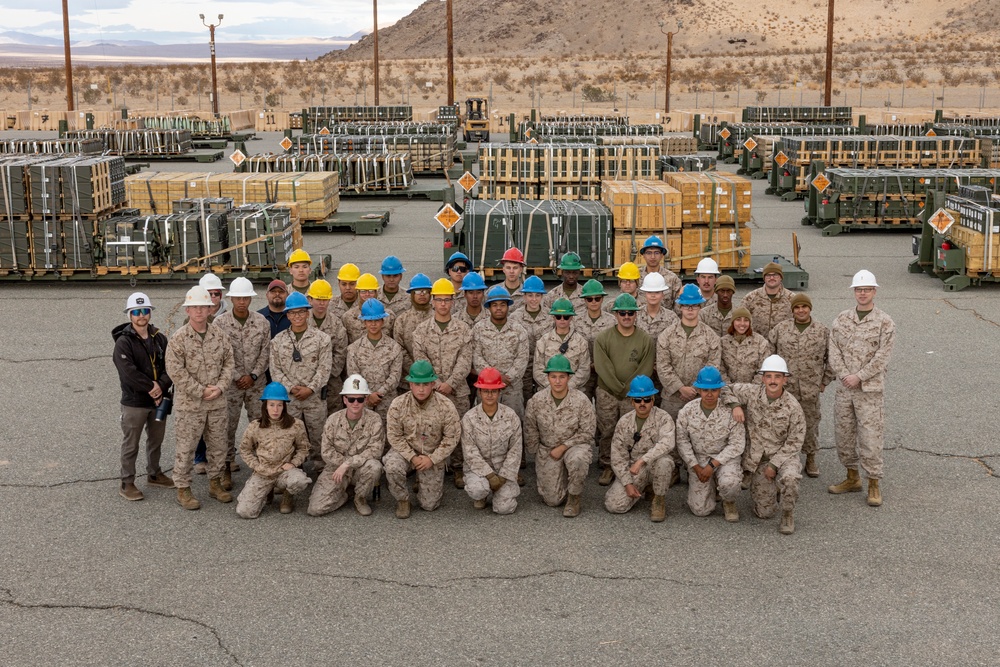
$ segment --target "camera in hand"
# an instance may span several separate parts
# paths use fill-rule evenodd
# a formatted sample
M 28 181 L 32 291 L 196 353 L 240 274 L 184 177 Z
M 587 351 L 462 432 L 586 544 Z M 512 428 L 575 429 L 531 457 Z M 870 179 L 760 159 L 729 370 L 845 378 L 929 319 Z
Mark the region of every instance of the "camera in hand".
M 172 396 L 164 396 L 156 409 L 154 419 L 158 422 L 163 422 L 172 411 Z

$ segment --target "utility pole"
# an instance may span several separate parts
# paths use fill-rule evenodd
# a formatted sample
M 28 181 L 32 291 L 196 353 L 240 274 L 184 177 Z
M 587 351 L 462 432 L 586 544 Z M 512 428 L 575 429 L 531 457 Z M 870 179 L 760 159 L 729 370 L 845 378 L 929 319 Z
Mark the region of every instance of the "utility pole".
M 379 69 L 379 55 L 377 5 L 377 0 L 372 0 L 373 5 L 374 23 L 373 37 L 374 55 L 374 102 L 375 106 L 379 106 L 379 92 L 380 88 Z
M 218 23 L 214 24 L 206 23 L 204 14 L 199 14 L 204 25 L 209 28 L 210 32 L 211 71 L 212 79 L 212 93 L 213 113 L 216 118 L 220 116 L 219 107 L 216 59 L 215 36 L 215 28 L 220 25 L 223 19 L 223 14 L 218 14 Z
M 826 45 L 826 65 L 824 91 L 824 106 L 832 106 L 832 79 L 833 57 L 833 40 L 834 18 L 834 0 L 828 0 L 827 44 Z
M 63 27 L 64 37 L 64 45 L 66 88 L 67 111 L 74 111 L 74 97 L 70 45 L 68 0 L 62 0 Z
M 453 0 L 446 0 L 446 10 L 447 14 L 446 21 L 447 45 L 447 104 L 454 107 L 455 101 L 454 62 L 453 14 Z
M 672 43 L 673 37 L 682 27 L 682 21 L 677 20 L 677 30 L 673 31 L 668 31 L 664 30 L 666 23 L 662 18 L 659 22 L 661 32 L 667 36 L 667 51 L 665 81 L 665 105 L 664 110 L 666 115 L 670 113 L 671 64 L 672 56 Z

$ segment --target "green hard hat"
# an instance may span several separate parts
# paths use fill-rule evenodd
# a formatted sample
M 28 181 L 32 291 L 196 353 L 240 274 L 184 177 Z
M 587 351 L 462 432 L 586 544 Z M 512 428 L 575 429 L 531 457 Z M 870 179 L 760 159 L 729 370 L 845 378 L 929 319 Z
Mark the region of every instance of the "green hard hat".
M 566 298 L 559 298 L 554 301 L 549 312 L 550 315 L 575 315 L 575 308 L 570 300 Z
M 546 364 L 544 371 L 545 373 L 556 372 L 561 372 L 569 374 L 575 374 L 569 360 L 564 356 L 560 354 L 556 354 L 549 358 Z
M 614 311 L 639 311 L 636 300 L 631 294 L 624 293 L 616 297 L 612 309 Z
M 605 292 L 601 283 L 595 279 L 589 279 L 584 285 L 582 289 L 582 297 L 607 296 L 607 293 Z
M 567 270 L 574 271 L 583 270 L 584 267 L 578 254 L 572 252 L 568 252 L 562 256 L 561 260 L 557 268 L 561 270 Z
M 408 374 L 405 378 L 405 381 L 420 384 L 426 384 L 436 381 L 438 378 L 430 362 L 426 360 L 418 360 L 411 365 Z

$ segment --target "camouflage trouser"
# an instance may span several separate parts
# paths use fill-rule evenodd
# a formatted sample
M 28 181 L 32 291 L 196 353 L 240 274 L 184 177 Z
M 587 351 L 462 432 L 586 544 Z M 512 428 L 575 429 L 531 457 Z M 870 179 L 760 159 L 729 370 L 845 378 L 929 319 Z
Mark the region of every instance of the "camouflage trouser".
M 676 422 L 680 409 L 684 407 L 689 402 L 681 397 L 680 392 L 676 392 L 668 396 L 661 394 L 661 408 L 669 413 L 674 420 Z
M 469 412 L 470 406 L 470 397 L 468 394 L 460 396 L 453 393 L 445 396 L 456 406 L 460 420 L 468 410 Z M 462 470 L 464 459 L 462 448 L 460 445 L 455 447 L 450 457 L 449 465 L 452 470 Z
M 522 378 L 522 393 L 523 403 L 526 403 L 534 395 L 535 391 L 533 376 L 533 355 L 529 360 L 528 365 Z
M 775 515 L 778 509 L 778 495 L 780 491 L 780 510 L 785 511 L 792 511 L 798 498 L 799 492 L 799 481 L 801 477 L 801 464 L 800 459 L 796 456 L 787 460 L 778 470 L 774 480 L 768 480 L 763 471 L 770 465 L 762 462 L 752 476 L 750 491 L 754 513 L 758 518 L 767 519 Z
M 334 469 L 328 467 L 318 476 L 310 497 L 307 513 L 312 516 L 321 516 L 340 508 L 348 500 L 347 487 L 353 483 L 355 487 L 354 493 L 356 497 L 368 498 L 373 489 L 380 481 L 382 473 L 382 463 L 376 460 L 368 460 L 359 468 L 346 470 L 339 484 L 333 481 Z
M 232 387 L 226 391 L 228 419 L 227 440 L 228 447 L 226 461 L 231 462 L 235 460 L 236 448 L 236 434 L 240 421 L 242 411 L 245 406 L 249 422 L 261 417 L 262 404 L 260 398 L 263 391 L 263 383 L 260 387 L 255 383 L 250 389 L 240 390 Z
M 611 444 L 617 423 L 623 415 L 633 410 L 631 399 L 627 398 L 620 400 L 599 386 L 596 389 L 596 418 L 598 433 L 598 441 L 599 463 L 601 467 L 610 467 L 610 460 Z
M 344 408 L 342 397 L 339 392 L 342 391 L 344 379 L 340 376 L 330 376 L 327 387 L 327 396 L 325 400 L 328 415 Z
M 596 397 L 597 379 L 596 371 L 592 368 L 591 370 L 591 374 L 586 384 L 580 389 L 587 397 L 593 401 Z
M 499 490 L 493 493 L 492 508 L 495 513 L 502 515 L 512 514 L 517 506 L 517 498 L 521 492 L 516 480 L 508 480 Z M 468 471 L 465 476 L 465 490 L 472 500 L 480 500 L 488 498 L 491 492 L 489 481 L 485 478 Z
M 204 436 L 206 446 L 208 479 L 212 479 L 221 475 L 225 466 L 227 445 L 226 441 L 228 417 L 226 407 L 209 411 L 199 411 L 175 410 L 176 420 L 174 428 L 176 444 L 175 448 L 174 483 L 177 488 L 190 488 L 194 453 L 200 439 Z
M 377 413 L 382 420 L 383 430 L 386 427 L 387 413 L 391 403 L 399 395 L 394 388 L 386 394 L 381 400 L 372 410 Z M 343 409 L 343 403 L 342 403 L 338 409 Z
M 121 468 L 121 481 L 127 483 L 134 482 L 136 463 L 141 436 L 144 428 L 146 432 L 146 452 L 147 458 L 146 473 L 158 475 L 162 472 L 160 465 L 160 453 L 165 430 L 166 422 L 155 422 L 155 409 L 132 407 L 121 405 L 121 424 L 123 435 L 120 460 Z
M 302 419 L 304 423 L 310 443 L 310 458 L 316 470 L 322 470 L 324 465 L 321 453 L 322 436 L 327 416 L 327 405 L 315 392 L 310 397 L 303 401 L 293 398 L 288 404 L 288 412 L 294 417 Z
M 513 409 L 519 419 L 523 422 L 524 416 L 524 408 L 525 404 L 523 396 L 523 388 L 519 379 L 512 379 L 511 384 L 502 390 L 499 397 L 499 402 Z
M 555 460 L 548 454 L 552 449 L 541 446 L 536 455 L 536 472 L 538 493 L 546 504 L 553 507 L 557 506 L 565 501 L 567 494 L 578 495 L 582 493 L 593 455 L 590 446 L 573 446 L 568 449 L 560 460 Z
M 237 499 L 236 513 L 243 519 L 255 519 L 260 515 L 266 503 L 268 495 L 273 490 L 279 493 L 286 491 L 294 495 L 304 491 L 311 481 L 299 467 L 281 472 L 277 477 L 264 477 L 255 472 L 247 481 Z
M 674 468 L 673 458 L 667 454 L 642 467 L 638 475 L 633 475 L 633 483 L 642 494 L 646 489 L 651 484 L 655 496 L 665 496 L 669 487 Z M 630 498 L 626 492 L 625 486 L 617 477 L 609 488 L 605 496 L 605 508 L 609 513 L 620 514 L 628 512 L 642 498 Z
M 417 471 L 415 475 L 419 485 L 417 496 L 417 501 L 420 507 L 427 511 L 433 511 L 439 506 L 442 498 L 445 465 L 442 461 L 426 471 Z M 382 459 L 386 478 L 390 492 L 397 501 L 409 500 L 409 491 L 406 480 L 408 472 L 414 468 L 402 455 L 394 451 L 389 451 Z
M 881 479 L 883 475 L 884 419 L 884 394 L 880 392 L 866 392 L 838 387 L 835 402 L 835 438 L 838 455 L 842 464 L 849 469 L 857 469 L 859 463 L 870 479 Z
M 803 397 L 802 393 L 798 384 L 789 392 L 799 401 L 803 411 L 806 425 L 806 432 L 802 450 L 803 455 L 814 454 L 818 451 L 819 425 L 821 418 L 820 401 L 819 394 L 812 395 L 812 392 L 809 397 Z M 812 391 L 819 389 L 814 387 Z
M 737 458 L 722 464 L 707 482 L 701 482 L 693 470 L 689 470 L 687 503 L 690 510 L 694 515 L 702 517 L 712 514 L 716 507 L 716 489 L 724 502 L 736 502 L 741 491 L 742 469 L 741 460 Z

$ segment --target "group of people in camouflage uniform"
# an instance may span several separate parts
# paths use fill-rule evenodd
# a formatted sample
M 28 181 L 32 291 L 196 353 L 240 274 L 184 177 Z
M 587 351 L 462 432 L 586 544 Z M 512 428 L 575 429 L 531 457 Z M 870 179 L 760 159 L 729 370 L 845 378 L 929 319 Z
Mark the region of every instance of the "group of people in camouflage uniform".
M 453 253 L 438 281 L 417 273 L 404 291 L 400 259 L 387 256 L 377 277 L 347 263 L 337 271 L 336 287 L 322 278 L 310 282 L 311 258 L 299 249 L 288 259 L 292 282 L 271 281 L 261 311 L 248 310 L 255 288 L 245 277 L 233 280 L 226 309 L 218 277 L 209 274 L 185 296 L 186 323 L 168 339 L 149 323 L 153 307 L 145 293 L 132 294 L 125 309 L 130 321 L 115 328 L 115 362 L 122 382 L 122 496 L 133 501 L 144 497 L 135 485 L 135 461 L 142 431 L 146 429 L 148 484 L 176 488 L 179 505 L 191 510 L 201 507 L 191 490 L 194 449 L 204 441 L 210 498 L 231 503 L 238 427 L 245 411 L 249 422 L 237 448 L 252 474 L 237 498 L 237 514 L 255 519 L 279 492 L 281 513 L 294 512 L 295 496 L 310 488 L 307 512 L 315 517 L 336 510 L 352 497 L 358 514 L 368 516 L 384 475 L 400 519 L 410 516 L 412 499 L 427 512 L 440 506 L 447 471 L 478 507 L 513 514 L 524 481 L 521 469 L 532 461 L 540 500 L 571 518 L 580 514 L 583 489 L 596 451 L 607 511 L 622 514 L 649 496 L 651 520 L 665 520 L 667 491 L 680 481 L 688 483 L 687 505 L 694 515 L 710 516 L 721 499 L 726 521 L 739 521 L 738 495 L 749 488 L 754 515 L 766 519 L 781 510 L 780 532 L 792 533 L 801 472 L 816 478 L 820 393 L 836 382 L 836 446 L 847 477 L 828 491 L 837 494 L 862 490 L 860 467 L 868 477 L 868 505 L 881 505 L 884 381 L 895 332 L 891 318 L 873 305 L 877 284 L 870 271 L 858 271 L 852 284 L 856 305 L 838 316 L 831 329 L 813 320 L 810 297 L 785 289 L 780 264 L 764 267 L 764 285 L 734 305 L 735 285 L 710 258 L 699 263 L 695 283 L 685 285 L 665 266 L 666 250 L 659 237 L 649 236 L 641 250 L 644 266 L 626 262 L 617 272 L 620 294 L 612 300 L 598 280 L 580 281 L 586 268 L 572 251 L 559 258 L 560 284 L 548 291 L 536 275 L 525 279 L 523 254 L 512 247 L 501 260 L 503 280 L 490 288 L 465 254 Z M 172 399 L 176 417 L 173 479 L 159 468 L 165 403 Z

